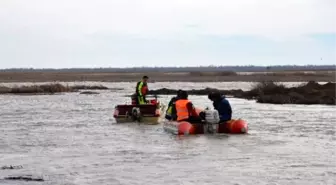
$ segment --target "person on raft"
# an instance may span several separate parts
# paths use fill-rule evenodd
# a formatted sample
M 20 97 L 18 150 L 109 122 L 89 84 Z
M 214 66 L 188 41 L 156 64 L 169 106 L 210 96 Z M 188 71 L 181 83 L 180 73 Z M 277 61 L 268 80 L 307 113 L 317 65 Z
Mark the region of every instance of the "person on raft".
M 168 107 L 166 111 L 165 117 L 167 120 L 176 121 L 177 119 L 176 107 L 175 105 L 177 100 L 179 100 L 180 96 L 182 90 L 178 90 L 177 92 L 177 96 L 173 97 L 168 104 Z
M 175 102 L 176 111 L 177 119 L 178 122 L 183 121 L 187 121 L 191 123 L 202 123 L 203 121 L 203 120 L 199 114 L 197 113 L 195 108 L 190 100 L 188 100 L 188 94 L 187 92 L 182 90 L 180 93 L 179 99 Z
M 211 92 L 208 96 L 208 97 L 213 103 L 214 109 L 218 111 L 220 120 L 220 123 L 226 122 L 230 120 L 231 120 L 232 114 L 232 110 L 231 106 L 229 102 L 224 95 L 222 95 L 218 92 Z
M 135 94 L 137 98 L 135 99 L 137 100 L 136 103 L 139 104 L 145 104 L 147 103 L 146 96 L 148 92 L 147 80 L 150 78 L 147 76 L 143 76 L 142 80 L 141 81 L 137 83 L 136 88 L 136 92 Z

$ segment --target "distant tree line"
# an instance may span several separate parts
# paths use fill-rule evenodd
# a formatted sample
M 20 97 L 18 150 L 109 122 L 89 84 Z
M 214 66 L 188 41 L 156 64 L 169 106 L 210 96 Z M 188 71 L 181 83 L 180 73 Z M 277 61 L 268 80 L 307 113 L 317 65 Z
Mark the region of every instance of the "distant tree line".
M 278 71 L 299 71 L 303 70 L 307 71 L 312 70 L 336 70 L 336 65 L 307 65 L 303 66 L 293 65 L 286 65 L 280 66 L 282 65 L 270 66 L 257 66 L 250 65 L 246 66 L 210 66 L 188 67 L 144 67 L 122 68 L 65 68 L 61 69 L 45 68 L 40 69 L 30 68 L 18 68 L 0 69 L 0 72 L 125 72 L 123 73 L 132 72 L 137 72 L 141 73 L 150 72 L 219 72 L 223 71 L 244 72 L 255 72 Z

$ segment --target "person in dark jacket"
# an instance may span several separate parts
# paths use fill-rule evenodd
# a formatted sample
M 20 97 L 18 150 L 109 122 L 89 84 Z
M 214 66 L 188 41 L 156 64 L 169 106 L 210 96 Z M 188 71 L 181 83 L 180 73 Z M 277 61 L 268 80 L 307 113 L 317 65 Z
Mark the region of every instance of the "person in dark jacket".
M 232 116 L 232 110 L 231 106 L 229 102 L 224 95 L 222 95 L 218 92 L 213 92 L 209 94 L 208 97 L 213 103 L 214 109 L 218 111 L 220 119 L 220 122 L 225 122 L 231 120 Z
M 178 90 L 177 92 L 177 96 L 173 97 L 168 104 L 168 108 L 167 108 L 165 117 L 167 120 L 171 120 L 176 121 L 177 117 L 175 103 L 180 97 L 181 91 L 183 90 Z

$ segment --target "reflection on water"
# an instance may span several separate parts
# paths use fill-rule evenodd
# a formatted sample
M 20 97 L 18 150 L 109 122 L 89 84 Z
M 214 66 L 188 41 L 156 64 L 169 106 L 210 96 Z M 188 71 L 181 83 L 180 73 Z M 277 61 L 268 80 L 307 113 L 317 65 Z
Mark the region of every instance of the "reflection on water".
M 89 184 L 173 184 L 209 184 L 213 185 L 234 184 L 335 184 L 335 138 L 335 124 L 336 118 L 334 106 L 277 105 L 257 104 L 253 101 L 238 99 L 229 99 L 232 105 L 234 113 L 233 117 L 245 119 L 249 124 L 250 132 L 246 135 L 218 135 L 174 136 L 164 132 L 161 125 L 152 126 L 132 123 L 122 124 L 116 124 L 112 117 L 113 107 L 117 104 L 129 101 L 122 91 L 113 92 L 109 91 L 101 91 L 100 95 L 80 95 L 76 93 L 48 96 L 0 96 L 0 166 L 9 165 L 22 165 L 23 169 L 7 170 L 0 170 L 0 179 L 10 176 L 31 175 L 38 177 L 42 177 L 47 181 L 41 182 L 28 182 L 0 180 L 0 184 L 57 184 L 61 185 L 70 184 L 82 185 Z M 198 107 L 211 107 L 211 102 L 204 96 L 189 96 Z M 167 104 L 171 96 L 164 96 L 159 99 Z M 183 86 L 197 88 L 204 88 L 191 83 Z M 156 88 L 160 86 L 156 83 L 151 85 Z M 116 84 L 107 84 L 112 88 Z M 127 87 L 131 93 L 133 87 Z M 174 88 L 174 83 L 169 85 Z M 245 87 L 246 83 L 240 84 Z

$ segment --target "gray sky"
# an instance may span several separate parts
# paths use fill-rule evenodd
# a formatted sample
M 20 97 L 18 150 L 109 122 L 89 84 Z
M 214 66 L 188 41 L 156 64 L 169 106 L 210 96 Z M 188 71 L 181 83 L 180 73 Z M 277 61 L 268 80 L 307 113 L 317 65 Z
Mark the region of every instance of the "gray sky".
M 213 65 L 242 65 L 315 64 L 335 64 L 336 58 L 335 0 L 284 0 L 280 1 L 270 0 L 176 0 L 163 1 L 159 0 L 66 0 L 2 0 L 0 4 L 0 68 L 21 67 L 31 67 L 40 68 L 51 67 L 55 68 L 76 67 L 121 67 L 144 66 L 186 66 Z

